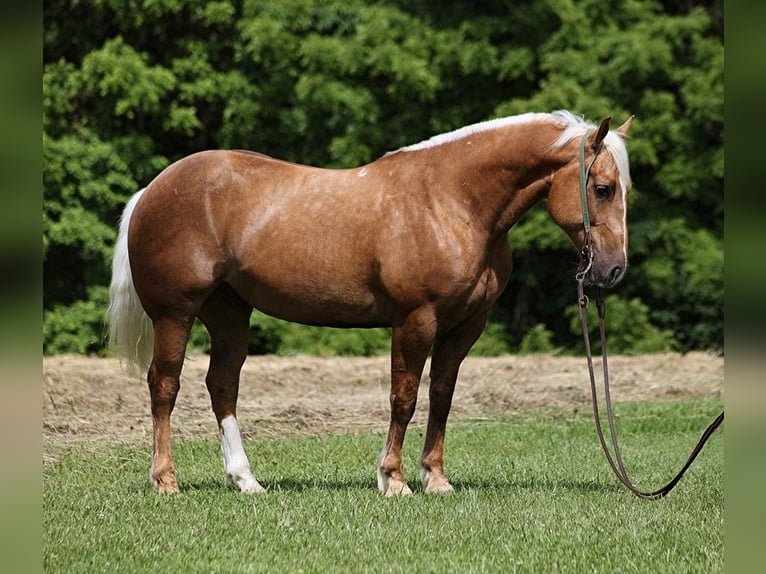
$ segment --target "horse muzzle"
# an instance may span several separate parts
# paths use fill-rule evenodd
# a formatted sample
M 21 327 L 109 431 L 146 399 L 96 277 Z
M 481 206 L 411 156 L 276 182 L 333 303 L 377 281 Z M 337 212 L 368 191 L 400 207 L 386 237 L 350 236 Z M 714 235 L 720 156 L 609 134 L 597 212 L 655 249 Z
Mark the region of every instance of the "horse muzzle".
M 599 287 L 606 288 L 611 288 L 618 284 L 626 274 L 628 266 L 626 262 L 615 263 L 609 262 L 605 262 L 600 265 L 596 256 L 587 277 L 588 282 Z

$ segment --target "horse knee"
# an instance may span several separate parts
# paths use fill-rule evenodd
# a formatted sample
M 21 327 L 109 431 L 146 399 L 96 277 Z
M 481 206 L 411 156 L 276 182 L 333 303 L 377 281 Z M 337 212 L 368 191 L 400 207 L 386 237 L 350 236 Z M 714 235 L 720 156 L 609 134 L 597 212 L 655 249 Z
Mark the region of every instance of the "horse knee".
M 150 367 L 147 379 L 153 405 L 169 404 L 173 405 L 180 389 L 180 378 L 176 376 L 162 374 L 154 362 Z
M 405 425 L 409 423 L 415 412 L 417 397 L 409 394 L 400 394 L 392 393 L 390 397 L 391 416 L 392 420 Z

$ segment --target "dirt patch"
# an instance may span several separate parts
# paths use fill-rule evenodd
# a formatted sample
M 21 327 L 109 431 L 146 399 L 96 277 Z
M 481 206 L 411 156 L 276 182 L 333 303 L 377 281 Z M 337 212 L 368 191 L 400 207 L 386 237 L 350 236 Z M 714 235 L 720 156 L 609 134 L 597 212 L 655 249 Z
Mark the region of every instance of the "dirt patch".
M 388 420 L 389 358 L 340 358 L 249 356 L 242 371 L 238 412 L 244 437 L 315 435 L 361 429 L 386 430 Z M 68 443 L 92 440 L 151 444 L 151 424 L 148 391 L 144 381 L 127 375 L 117 359 L 102 359 L 78 356 L 56 356 L 43 359 L 43 434 L 46 459 Z M 453 403 L 451 420 L 513 414 L 544 407 L 558 407 L 574 410 L 589 409 L 590 391 L 585 361 L 581 358 L 538 355 L 491 358 L 469 358 L 463 363 Z M 715 396 L 723 393 L 724 358 L 705 353 L 689 353 L 610 358 L 612 396 L 615 403 L 647 399 L 673 399 Z M 217 431 L 204 381 L 208 360 L 204 355 L 187 359 L 182 378 L 182 387 L 173 416 L 173 430 L 175 439 L 195 437 L 217 439 Z M 413 426 L 422 429 L 427 415 L 427 364 Z

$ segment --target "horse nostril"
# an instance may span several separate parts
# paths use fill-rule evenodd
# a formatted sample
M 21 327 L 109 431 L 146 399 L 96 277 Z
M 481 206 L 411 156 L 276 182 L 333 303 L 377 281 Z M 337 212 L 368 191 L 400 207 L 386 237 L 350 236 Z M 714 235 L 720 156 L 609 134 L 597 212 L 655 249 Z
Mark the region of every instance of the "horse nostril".
M 610 271 L 608 275 L 608 284 L 611 285 L 617 282 L 621 275 L 623 270 L 621 266 L 614 266 Z

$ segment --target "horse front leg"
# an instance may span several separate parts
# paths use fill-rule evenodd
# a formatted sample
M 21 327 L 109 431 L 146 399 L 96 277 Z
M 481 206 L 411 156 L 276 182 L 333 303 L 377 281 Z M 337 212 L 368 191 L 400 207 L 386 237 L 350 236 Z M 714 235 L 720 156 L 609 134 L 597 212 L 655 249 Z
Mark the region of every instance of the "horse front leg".
M 488 317 L 483 313 L 437 339 L 434 348 L 431 366 L 431 380 L 429 390 L 429 416 L 425 440 L 421 458 L 420 476 L 426 493 L 449 493 L 453 491 L 453 487 L 445 476 L 444 469 L 443 451 L 447 422 L 460 365 L 470 349 L 482 333 Z
M 402 448 L 407 427 L 415 411 L 419 385 L 426 358 L 432 345 L 436 330 L 436 321 L 430 309 L 411 313 L 402 324 L 392 328 L 391 368 L 391 391 L 390 398 L 391 416 L 388 434 L 382 451 L 378 459 L 378 489 L 386 496 L 413 494 L 404 479 L 402 460 Z

